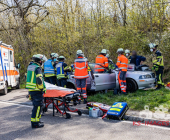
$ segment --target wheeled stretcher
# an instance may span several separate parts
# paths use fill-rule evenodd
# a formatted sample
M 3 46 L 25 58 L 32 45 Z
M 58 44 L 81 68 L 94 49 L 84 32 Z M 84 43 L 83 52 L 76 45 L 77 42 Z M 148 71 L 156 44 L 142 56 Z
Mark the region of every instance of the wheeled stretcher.
M 81 94 L 77 92 L 73 89 L 69 89 L 60 87 L 50 84 L 46 82 L 45 81 L 46 89 L 46 94 L 44 94 L 44 104 L 45 104 L 43 109 L 43 113 L 46 112 L 50 104 L 52 104 L 53 108 L 53 116 L 55 116 L 55 109 L 56 109 L 58 114 L 58 111 L 61 115 L 65 115 L 67 119 L 71 118 L 71 116 L 67 111 L 73 112 L 77 112 L 79 116 L 80 115 L 82 114 L 80 110 L 76 109 L 72 110 L 69 108 L 69 104 L 71 101 L 72 100 L 77 100 L 79 95 Z M 61 109 L 62 107 L 62 111 Z

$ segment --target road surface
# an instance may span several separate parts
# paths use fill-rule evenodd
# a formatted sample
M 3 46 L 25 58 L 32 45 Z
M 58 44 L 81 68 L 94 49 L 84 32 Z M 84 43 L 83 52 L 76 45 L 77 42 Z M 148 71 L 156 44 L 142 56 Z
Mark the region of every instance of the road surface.
M 30 126 L 30 121 L 32 106 L 28 105 L 22 105 L 21 103 L 25 104 L 26 102 L 30 102 L 24 97 L 28 94 L 26 90 L 20 89 L 22 90 L 14 90 L 4 96 L 0 96 L 0 140 L 76 140 L 134 140 L 169 140 L 170 136 L 170 129 L 165 127 L 151 126 L 144 126 L 146 125 L 138 126 L 133 126 L 133 122 L 123 121 L 117 121 L 103 120 L 100 118 L 96 119 L 87 117 L 87 115 L 79 116 L 76 114 L 72 114 L 72 119 L 65 119 L 58 113 L 54 118 L 52 115 L 52 110 L 50 110 L 41 118 L 45 123 L 45 127 L 38 129 L 32 129 Z

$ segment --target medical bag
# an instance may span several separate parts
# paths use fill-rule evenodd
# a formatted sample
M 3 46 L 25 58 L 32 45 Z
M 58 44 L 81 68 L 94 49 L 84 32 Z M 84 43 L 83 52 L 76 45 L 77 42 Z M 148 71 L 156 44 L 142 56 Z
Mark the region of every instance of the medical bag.
M 117 120 L 122 120 L 123 118 L 123 117 L 129 108 L 126 102 L 115 102 L 107 112 L 107 118 Z

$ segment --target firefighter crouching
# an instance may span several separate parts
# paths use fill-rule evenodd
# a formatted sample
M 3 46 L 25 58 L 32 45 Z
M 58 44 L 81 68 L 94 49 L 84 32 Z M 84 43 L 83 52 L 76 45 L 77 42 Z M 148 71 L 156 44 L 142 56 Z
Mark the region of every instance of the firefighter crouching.
M 88 72 L 88 63 L 86 58 L 84 58 L 84 54 L 83 54 L 82 50 L 78 50 L 77 53 L 77 60 L 76 58 L 74 62 L 75 72 L 74 77 L 76 80 L 77 91 L 81 93 L 82 95 L 83 93 L 84 104 L 88 103 L 87 102 L 86 84 L 86 79 L 89 77 Z M 82 98 L 78 99 L 81 100 L 81 99 Z
M 117 65 L 119 70 L 118 79 L 121 90 L 121 93 L 127 95 L 126 90 L 126 75 L 128 64 L 128 60 L 124 55 L 124 50 L 121 48 L 120 47 L 117 51 L 118 55 L 118 57 L 116 65 Z
M 158 86 L 157 86 L 156 90 L 161 89 L 163 86 L 164 88 L 164 83 L 162 79 L 162 78 L 164 67 L 163 57 L 160 51 L 158 50 L 157 49 L 158 45 L 154 44 L 155 43 L 151 43 L 149 44 L 150 50 L 150 51 L 155 53 L 156 57 L 157 58 L 152 61 L 153 65 L 152 70 L 155 70 L 156 74 L 157 82 Z
M 42 73 L 42 71 L 41 67 L 43 62 L 46 61 L 46 57 L 45 56 L 41 54 L 36 54 L 38 55 L 34 55 L 32 59 L 33 59 L 33 63 L 30 64 L 27 69 L 27 73 L 26 88 L 29 89 L 29 94 L 31 101 L 32 99 L 33 104 L 33 108 L 32 112 L 31 121 L 32 128 L 39 128 L 44 126 L 44 123 L 40 121 L 41 116 L 41 112 L 43 104 L 43 95 L 46 91 L 46 89 Z

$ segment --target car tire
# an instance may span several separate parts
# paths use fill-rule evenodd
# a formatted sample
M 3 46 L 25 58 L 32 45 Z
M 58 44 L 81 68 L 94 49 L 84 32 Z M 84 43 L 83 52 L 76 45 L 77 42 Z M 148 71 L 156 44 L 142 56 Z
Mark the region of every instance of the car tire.
M 129 93 L 130 92 L 131 93 L 135 92 L 138 88 L 137 84 L 136 83 L 133 79 L 126 79 L 127 85 L 127 90 L 125 90 Z
M 18 82 L 16 86 L 16 89 L 20 89 L 20 82 Z
M 1 92 L 2 95 L 6 95 L 8 92 L 7 82 L 6 84 L 5 82 L 5 87 Z

